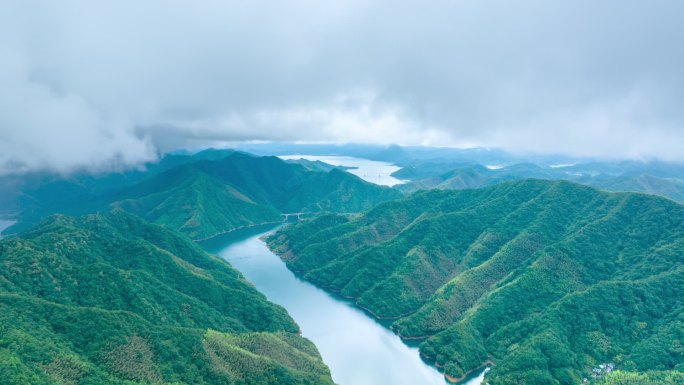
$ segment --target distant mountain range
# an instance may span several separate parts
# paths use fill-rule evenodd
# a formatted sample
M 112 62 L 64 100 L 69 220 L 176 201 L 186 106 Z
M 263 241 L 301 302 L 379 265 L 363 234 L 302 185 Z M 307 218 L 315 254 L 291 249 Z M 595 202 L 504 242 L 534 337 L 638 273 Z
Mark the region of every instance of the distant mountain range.
M 485 166 L 478 164 L 427 161 L 429 162 L 417 162 L 394 173 L 393 177 L 411 181 L 395 188 L 408 193 L 419 190 L 434 189 L 454 189 L 479 188 L 509 181 L 532 178 L 554 180 L 567 180 L 611 191 L 623 191 L 642 192 L 657 195 L 684 202 L 684 166 L 674 164 L 655 162 L 648 163 L 634 162 L 604 163 L 597 162 L 572 165 L 562 165 L 542 166 L 531 163 L 518 163 L 507 166 Z
M 143 171 L 132 171 L 99 176 L 79 175 L 68 178 L 51 177 L 30 181 L 17 198 L 18 223 L 5 232 L 11 233 L 20 231 L 38 223 L 50 214 L 61 213 L 76 215 L 119 208 L 123 209 L 155 223 L 163 224 L 187 234 L 194 239 L 203 239 L 244 226 L 281 221 L 281 213 L 334 211 L 339 212 L 356 212 L 368 209 L 381 202 L 402 197 L 398 191 L 369 183 L 338 168 L 315 162 L 287 162 L 275 157 L 259 157 L 239 152 L 218 150 L 208 150 L 192 156 L 171 155 Z
M 402 168 L 391 176 L 411 182 L 394 187 L 408 193 L 423 189 L 449 189 L 478 188 L 508 181 L 531 178 L 557 180 L 567 180 L 611 191 L 626 191 L 641 192 L 664 196 L 684 203 L 684 163 L 676 162 L 629 160 L 607 160 L 556 155 L 514 155 L 498 149 L 480 148 L 454 148 L 402 146 L 342 145 L 314 145 L 277 143 L 273 144 L 246 144 L 239 148 L 264 155 L 309 154 L 318 155 L 344 155 L 394 163 Z
M 183 235 L 152 224 L 119 210 L 105 215 L 91 215 L 79 218 L 54 215 L 37 227 L 0 242 L 0 376 L 2 384 L 108 384 L 131 385 L 154 384 L 242 384 L 261 385 L 276 384 L 306 385 L 333 384 L 329 371 L 313 344 L 298 335 L 299 329 L 284 309 L 271 303 L 227 263 L 207 254 Z
M 80 215 L 120 207 L 157 223 L 166 224 L 198 240 L 243 226 L 279 220 L 283 212 L 317 212 L 324 211 L 355 212 L 367 209 L 380 202 L 401 197 L 397 192 L 367 183 L 335 166 L 319 162 L 301 160 L 285 161 L 269 156 L 256 156 L 233 150 L 210 149 L 194 154 L 169 154 L 139 169 L 101 174 L 81 173 L 66 176 L 38 173 L 0 178 L 4 187 L 0 193 L 0 214 L 18 219 L 18 223 L 5 233 L 15 233 L 38 223 L 49 214 L 58 213 Z M 612 191 L 635 191 L 663 196 L 684 202 L 684 165 L 678 163 L 627 161 L 618 162 L 579 160 L 563 157 L 534 157 L 526 159 L 497 150 L 405 147 L 264 144 L 245 146 L 250 150 L 272 154 L 290 154 L 294 152 L 331 153 L 389 161 L 403 167 L 392 176 L 410 182 L 394 188 L 406 194 L 423 189 L 453 189 L 478 188 L 508 181 L 529 178 L 572 181 Z
M 381 204 L 357 218 L 328 215 L 289 226 L 275 233 L 268 241 L 293 271 L 322 287 L 352 299 L 375 316 L 392 320 L 392 328 L 403 337 L 425 339 L 420 348 L 422 354 L 444 368 L 447 377 L 455 379 L 490 362 L 495 363 L 485 380 L 491 384 L 578 384 L 600 365 L 610 363 L 623 370 L 645 372 L 652 370 L 684 371 L 684 206 L 663 198 L 633 193 L 609 193 L 565 181 L 523 180 L 474 190 L 418 192 L 403 200 Z

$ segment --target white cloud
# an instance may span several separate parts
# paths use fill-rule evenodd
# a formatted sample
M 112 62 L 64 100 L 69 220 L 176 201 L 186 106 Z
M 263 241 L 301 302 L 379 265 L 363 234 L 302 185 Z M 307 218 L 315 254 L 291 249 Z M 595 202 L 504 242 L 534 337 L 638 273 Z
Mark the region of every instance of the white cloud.
M 4 60 L 0 67 L 0 105 L 2 109 L 0 116 L 0 175 L 42 169 L 64 172 L 80 169 L 95 171 L 104 168 L 126 167 L 155 158 L 154 149 L 149 142 L 133 134 L 130 124 L 110 117 L 103 116 L 100 111 L 93 109 L 83 97 L 69 93 L 63 93 L 30 79 L 25 62 L 21 56 L 4 50 L 0 55 Z
M 328 3 L 315 1 L 265 2 L 154 0 L 141 1 L 29 0 L 0 2 L 0 172 L 33 169 L 69 170 L 80 167 L 101 168 L 131 164 L 152 158 L 157 150 L 208 144 L 213 141 L 276 140 L 499 146 L 516 151 L 566 152 L 575 155 L 684 158 L 679 148 L 683 134 L 684 54 L 676 48 L 684 38 L 680 15 L 684 13 L 684 3 L 676 0 L 655 0 L 650 2 L 577 0 L 572 2 L 480 0 L 422 2 L 377 0 Z

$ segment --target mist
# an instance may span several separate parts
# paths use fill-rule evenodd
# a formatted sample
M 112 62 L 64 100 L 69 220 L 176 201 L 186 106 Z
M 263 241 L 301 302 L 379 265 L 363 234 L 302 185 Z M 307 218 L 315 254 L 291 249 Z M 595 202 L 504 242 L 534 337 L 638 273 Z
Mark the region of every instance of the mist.
M 513 152 L 555 153 L 590 157 L 684 160 L 684 110 L 680 109 L 684 98 L 683 3 L 675 0 L 637 1 L 474 1 L 347 1 L 333 5 L 312 1 L 277 2 L 169 1 L 1 1 L 0 7 L 0 174 L 42 170 L 65 172 L 77 169 L 98 170 L 127 167 L 155 159 L 160 152 L 245 141 L 277 141 L 497 147 Z

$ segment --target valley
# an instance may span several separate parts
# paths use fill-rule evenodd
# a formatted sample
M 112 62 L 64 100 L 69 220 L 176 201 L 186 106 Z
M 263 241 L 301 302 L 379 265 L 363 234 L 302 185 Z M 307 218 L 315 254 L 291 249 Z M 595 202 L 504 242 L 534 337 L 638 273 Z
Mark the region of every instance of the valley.
M 50 214 L 58 213 L 76 215 L 119 208 L 152 222 L 165 225 L 182 232 L 194 239 L 204 239 L 242 227 L 282 221 L 281 213 L 305 212 L 314 213 L 325 211 L 349 213 L 363 211 L 383 201 L 399 198 L 403 195 L 398 191 L 371 183 L 338 169 L 308 169 L 302 165 L 289 163 L 272 156 L 260 157 L 236 151 L 210 149 L 191 155 L 173 155 L 165 157 L 158 163 L 149 165 L 145 171 L 134 171 L 101 175 L 96 178 L 89 175 L 75 175 L 68 178 L 43 177 L 27 181 L 22 194 L 16 198 L 20 211 L 17 224 L 5 230 L 5 234 L 17 232 L 35 225 Z
M 684 0 L 464 1 L 167 1 L 14 0 L 0 2 L 0 385 L 684 385 Z
M 684 331 L 682 322 L 684 275 L 682 264 L 684 233 L 684 207 L 662 198 L 630 193 L 613 194 L 566 182 L 527 180 L 476 190 L 419 192 L 401 201 L 384 203 L 354 219 L 331 214 L 283 228 L 269 238 L 268 243 L 297 274 L 325 289 L 349 298 L 378 318 L 391 320 L 391 328 L 404 338 L 427 338 L 420 346 L 421 353 L 443 367 L 449 377 L 457 378 L 489 361 L 495 362 L 486 380 L 493 385 L 521 381 L 527 384 L 579 384 L 587 369 L 606 362 L 617 362 L 620 369 L 643 371 L 654 369 L 681 370 L 684 358 L 680 349 L 670 347 L 670 341 L 681 341 Z
M 0 375 L 4 384 L 46 385 L 51 384 L 204 384 L 235 383 L 257 385 L 279 384 L 306 385 L 334 384 L 314 344 L 299 336 L 299 327 L 283 308 L 270 302 L 234 269 L 223 261 L 206 253 L 182 234 L 168 230 L 121 211 L 104 215 L 94 214 L 79 218 L 52 216 L 38 227 L 0 242 Z
M 344 299 L 333 296 L 294 275 L 276 255 L 270 252 L 260 237 L 273 231 L 275 227 L 267 225 L 256 228 L 242 230 L 202 242 L 202 247 L 223 258 L 236 268 L 270 300 L 284 307 L 302 329 L 302 335 L 315 343 L 323 359 L 330 368 L 333 379 L 340 385 L 375 385 L 389 383 L 399 385 L 446 385 L 443 375 L 422 361 L 417 350 L 406 345 L 392 332 Z
M 108 175 L 34 179 L 15 204 L 22 210 L 16 221 L 3 221 L 9 246 L 37 232 L 48 239 L 22 253 L 15 247 L 0 246 L 5 268 L 27 256 L 51 255 L 49 245 L 69 245 L 55 258 L 32 259 L 58 283 L 28 295 L 21 292 L 31 277 L 28 264 L 11 268 L 20 276 L 6 276 L 3 295 L 26 297 L 33 306 L 7 300 L 4 305 L 24 329 L 13 328 L 6 317 L 3 328 L 19 332 L 19 340 L 5 340 L 5 344 L 28 342 L 22 333 L 44 321 L 19 318 L 21 306 L 36 307 L 36 301 L 56 302 L 54 306 L 71 306 L 72 297 L 63 297 L 66 282 L 101 279 L 91 275 L 92 263 L 105 267 L 110 261 L 89 260 L 82 255 L 107 257 L 117 242 L 151 243 L 156 248 L 185 246 L 171 254 L 182 259 L 194 241 L 223 259 L 263 295 L 263 309 L 279 305 L 287 311 L 280 327 L 259 329 L 253 316 L 236 330 L 236 321 L 165 315 L 154 326 L 125 326 L 128 334 L 106 333 L 127 346 L 153 358 L 134 374 L 121 371 L 99 356 L 108 348 L 59 345 L 37 358 L 25 352 L 7 351 L 23 368 L 11 375 L 49 379 L 63 374 L 45 372 L 41 365 L 63 364 L 64 354 L 78 357 L 70 370 L 111 383 L 130 377 L 143 382 L 157 378 L 214 382 L 220 375 L 261 378 L 268 373 L 280 373 L 296 383 L 318 376 L 342 385 L 407 384 L 443 384 L 465 378 L 468 385 L 518 383 L 532 384 L 575 384 L 602 364 L 618 368 L 593 382 L 610 384 L 623 378 L 663 378 L 676 382 L 683 358 L 676 344 L 684 338 L 681 320 L 683 206 L 669 200 L 644 194 L 608 193 L 570 182 L 524 179 L 533 166 L 502 167 L 492 171 L 483 166 L 478 175 L 458 172 L 458 184 L 411 192 L 427 175 L 455 165 L 446 162 L 420 168 L 395 166 L 388 162 L 344 156 L 304 155 L 259 156 L 228 150 L 207 150 L 196 154 L 168 156 L 142 171 Z M 163 330 L 189 326 L 197 337 L 194 348 L 204 352 L 193 375 L 187 373 L 188 363 L 176 362 L 184 369 L 177 373 L 156 359 L 165 343 L 148 330 Z M 148 294 L 125 293 L 127 303 L 136 304 L 138 312 L 172 312 L 174 300 L 165 285 L 153 284 Z M 304 364 L 281 359 L 290 349 L 307 343 L 282 334 L 300 329 L 317 347 L 305 348 Z M 131 265 L 117 274 L 138 274 L 145 254 L 124 251 Z M 51 329 L 42 336 L 49 341 L 74 341 L 74 333 Z M 136 279 L 107 286 L 100 295 L 112 298 Z M 193 274 L 206 275 L 195 259 L 187 267 Z M 161 296 L 170 296 L 168 310 L 155 304 Z M 249 358 L 231 355 L 235 348 L 249 350 Z M 86 306 L 109 311 L 108 304 L 95 301 Z M 259 358 L 265 345 L 279 353 Z M 235 364 L 255 372 L 237 374 Z M 415 180 L 405 185 L 391 174 Z M 160 268 L 149 268 L 148 275 L 157 276 Z M 157 239 L 175 239 L 170 243 L 155 243 Z M 236 310 L 223 307 L 224 317 Z M 61 214 L 87 215 L 74 219 Z M 88 240 L 76 245 L 70 238 Z M 226 297 L 230 304 L 244 300 Z M 509 173 L 486 181 L 495 173 Z M 64 261 L 77 257 L 80 263 Z

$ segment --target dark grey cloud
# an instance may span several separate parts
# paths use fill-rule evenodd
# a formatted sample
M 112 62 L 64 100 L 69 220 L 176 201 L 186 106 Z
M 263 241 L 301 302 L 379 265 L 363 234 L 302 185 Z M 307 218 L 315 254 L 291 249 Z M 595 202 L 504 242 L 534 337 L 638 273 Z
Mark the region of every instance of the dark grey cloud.
M 134 1 L 7 1 L 0 3 L 0 173 L 41 168 L 65 171 L 81 167 L 94 169 L 129 165 L 153 158 L 158 150 L 230 141 L 267 140 L 497 146 L 516 151 L 558 152 L 576 155 L 684 159 L 684 70 L 683 2 L 676 0 L 551 1 L 547 0 L 375 1 L 322 2 L 318 1 L 248 2 L 160 0 Z

